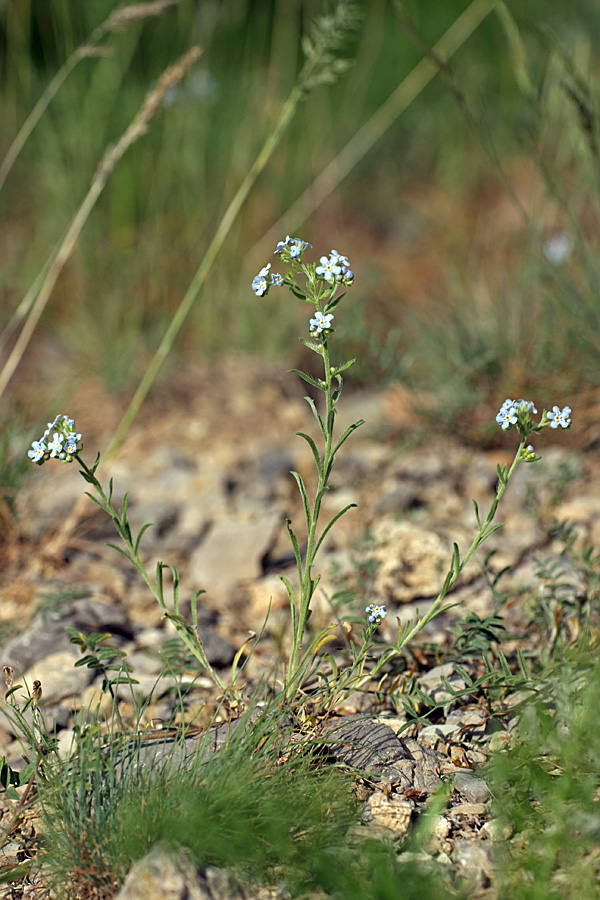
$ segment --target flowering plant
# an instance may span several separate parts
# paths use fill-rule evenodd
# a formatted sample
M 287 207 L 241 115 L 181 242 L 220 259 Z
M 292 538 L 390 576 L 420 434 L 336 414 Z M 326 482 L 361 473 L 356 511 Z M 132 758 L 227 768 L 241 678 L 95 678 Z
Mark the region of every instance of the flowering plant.
M 274 250 L 286 270 L 271 273 L 271 264 L 267 264 L 252 281 L 252 290 L 261 299 L 273 288 L 288 287 L 297 298 L 311 306 L 313 313 L 308 322 L 308 338 L 300 337 L 301 342 L 323 360 L 323 378 L 317 378 L 297 369 L 291 370 L 324 396 L 320 409 L 309 395 L 305 398 L 317 423 L 320 448 L 309 434 L 297 432 L 311 450 L 317 473 L 316 485 L 311 495 L 299 472 L 292 472 L 300 493 L 306 525 L 306 548 L 302 550 L 289 518 L 287 526 L 294 553 L 298 579 L 297 590 L 288 578 L 281 576 L 289 595 L 292 629 L 292 643 L 284 690 L 284 699 L 293 700 L 323 648 L 331 639 L 335 624 L 318 634 L 303 652 L 303 641 L 320 575 L 314 575 L 315 559 L 332 527 L 354 504 L 343 506 L 325 525 L 320 525 L 321 508 L 338 452 L 347 439 L 364 422 L 360 419 L 335 438 L 335 418 L 343 386 L 342 373 L 355 363 L 353 359 L 337 364 L 331 364 L 328 341 L 333 332 L 334 311 L 345 295 L 338 290 L 353 284 L 354 276 L 347 258 L 333 249 L 328 256 L 321 256 L 318 264 L 304 262 L 303 254 L 312 247 L 306 241 L 288 236 Z M 500 500 L 519 462 L 531 463 L 540 459 L 527 439 L 546 427 L 566 429 L 571 425 L 570 408 L 554 406 L 536 422 L 537 409 L 531 401 L 506 399 L 495 419 L 504 431 L 516 429 L 520 436 L 520 443 L 511 466 L 498 467 L 496 496 L 484 520 L 474 500 L 477 529 L 475 539 L 462 557 L 455 543 L 449 570 L 440 592 L 426 615 L 399 628 L 397 642 L 386 649 L 367 674 L 364 669 L 375 631 L 388 614 L 384 605 L 371 603 L 365 608 L 366 620 L 362 644 L 350 647 L 352 658 L 346 672 L 337 672 L 329 696 L 336 697 L 342 691 L 354 689 L 376 675 L 434 618 L 455 604 L 444 600 L 475 550 L 501 526 L 493 523 Z M 230 686 L 226 686 L 208 662 L 198 630 L 197 601 L 202 591 L 195 592 L 191 602 L 193 626 L 180 615 L 178 594 L 179 582 L 177 570 L 159 561 L 154 579 L 147 574 L 139 555 L 140 540 L 149 525 L 144 525 L 136 537 L 132 534 L 127 515 L 127 493 L 119 511 L 112 503 L 113 479 L 106 494 L 96 476 L 100 456 L 90 468 L 81 458 L 82 444 L 73 419 L 59 414 L 27 453 L 31 461 L 40 466 L 51 458 L 67 463 L 77 460 L 86 483 L 91 484 L 96 496 L 88 494 L 111 518 L 125 548 L 109 544 L 134 565 L 158 601 L 165 617 L 173 622 L 180 636 L 222 693 L 235 695 L 235 679 L 243 648 L 238 651 L 233 665 Z M 168 608 L 163 591 L 163 573 L 166 568 L 173 574 L 172 609 Z
M 305 432 L 297 432 L 310 447 L 317 471 L 317 484 L 311 499 L 302 476 L 297 472 L 291 472 L 298 486 L 302 500 L 307 532 L 306 552 L 302 554 L 291 520 L 286 521 L 295 557 L 299 586 L 297 594 L 288 578 L 281 576 L 289 595 L 292 625 L 292 645 L 286 682 L 286 692 L 290 697 L 296 692 L 318 650 L 330 639 L 326 632 L 317 636 L 302 655 L 302 641 L 311 610 L 311 603 L 321 578 L 312 574 L 316 556 L 331 528 L 354 504 L 345 505 L 319 532 L 319 521 L 323 497 L 328 489 L 331 475 L 338 451 L 350 435 L 362 424 L 363 420 L 354 423 L 335 441 L 334 436 L 335 416 L 343 385 L 342 373 L 353 365 L 354 359 L 332 366 L 329 353 L 328 339 L 333 332 L 334 311 L 346 294 L 338 294 L 339 288 L 353 285 L 354 277 L 348 259 L 333 249 L 328 256 L 322 255 L 318 263 L 304 263 L 303 254 L 313 247 L 307 241 L 289 236 L 279 242 L 274 252 L 287 267 L 286 273 L 270 273 L 271 263 L 267 264 L 252 281 L 252 288 L 258 297 L 265 296 L 271 287 L 287 286 L 298 299 L 314 307 L 314 313 L 307 323 L 310 339 L 300 338 L 303 344 L 323 360 L 323 378 L 315 378 L 297 369 L 290 370 L 324 395 L 324 410 L 320 412 L 311 396 L 305 398 L 318 425 L 321 447 Z M 373 624 L 377 617 L 369 620 Z
M 139 554 L 140 542 L 145 531 L 149 528 L 150 524 L 143 525 L 136 538 L 132 533 L 127 514 L 128 493 L 124 497 L 120 511 L 113 504 L 113 480 L 110 480 L 107 494 L 96 476 L 100 460 L 100 453 L 90 468 L 81 457 L 83 447 L 81 434 L 77 432 L 74 420 L 66 415 L 58 415 L 48 426 L 40 440 L 33 442 L 28 454 L 33 463 L 41 465 L 53 457 L 67 464 L 76 460 L 80 467 L 80 473 L 96 494 L 86 492 L 88 497 L 109 515 L 125 547 L 109 543 L 110 547 L 123 555 L 138 571 L 161 607 L 164 617 L 172 621 L 179 635 L 188 648 L 198 660 L 221 692 L 225 693 L 226 687 L 208 661 L 198 630 L 197 601 L 202 591 L 197 591 L 191 600 L 193 627 L 180 615 L 178 594 L 179 580 L 177 569 L 161 562 L 157 563 L 155 580 L 147 573 Z M 172 612 L 168 607 L 164 594 L 163 577 L 165 569 L 170 569 L 173 578 L 172 597 Z M 115 655 L 114 651 L 100 651 L 100 655 L 106 652 Z M 105 679 L 107 687 L 111 684 Z M 95 634 L 96 638 L 104 636 Z

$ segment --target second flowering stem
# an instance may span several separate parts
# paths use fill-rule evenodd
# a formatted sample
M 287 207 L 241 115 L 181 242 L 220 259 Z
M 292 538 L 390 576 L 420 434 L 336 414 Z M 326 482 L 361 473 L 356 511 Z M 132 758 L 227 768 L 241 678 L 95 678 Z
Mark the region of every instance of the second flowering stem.
M 163 613 L 163 617 L 172 621 L 180 638 L 202 666 L 213 682 L 224 695 L 226 687 L 209 662 L 199 635 L 196 607 L 198 597 L 201 592 L 195 594 L 191 602 L 193 626 L 189 625 L 179 612 L 179 577 L 176 569 L 161 562 L 157 563 L 155 581 L 147 572 L 139 556 L 140 543 L 144 533 L 152 525 L 149 523 L 144 525 L 134 539 L 127 515 L 128 494 L 124 496 L 122 508 L 119 512 L 112 503 L 113 481 L 109 481 L 109 490 L 107 495 L 95 474 L 100 460 L 99 454 L 91 468 L 86 464 L 78 451 L 72 454 L 73 459 L 79 464 L 81 473 L 86 482 L 91 485 L 96 495 L 87 492 L 88 496 L 110 517 L 118 534 L 123 542 L 124 547 L 111 543 L 107 544 L 127 559 L 136 569 L 157 601 Z M 165 568 L 170 570 L 173 580 L 172 590 L 173 610 L 169 610 L 164 594 L 163 576 Z

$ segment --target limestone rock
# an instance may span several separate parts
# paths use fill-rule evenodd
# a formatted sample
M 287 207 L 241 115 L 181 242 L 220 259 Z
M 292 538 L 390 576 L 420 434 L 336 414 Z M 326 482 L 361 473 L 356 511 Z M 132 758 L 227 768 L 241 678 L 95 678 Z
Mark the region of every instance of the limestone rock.
M 259 578 L 262 573 L 261 561 L 273 543 L 275 533 L 281 522 L 279 513 L 270 512 L 246 519 L 232 519 L 220 521 L 214 524 L 206 538 L 191 555 L 189 564 L 190 580 L 199 587 L 209 591 L 226 588 L 247 580 Z
M 382 792 L 378 791 L 371 796 L 368 802 L 363 815 L 363 819 L 368 822 L 373 822 L 376 826 L 384 827 L 399 834 L 405 834 L 408 830 L 412 815 L 412 807 L 411 803 L 393 796 L 389 798 Z
M 143 858 L 133 865 L 122 887 L 114 900 L 211 900 L 210 894 L 203 887 L 197 870 L 183 850 L 170 847 L 166 844 L 158 844 Z

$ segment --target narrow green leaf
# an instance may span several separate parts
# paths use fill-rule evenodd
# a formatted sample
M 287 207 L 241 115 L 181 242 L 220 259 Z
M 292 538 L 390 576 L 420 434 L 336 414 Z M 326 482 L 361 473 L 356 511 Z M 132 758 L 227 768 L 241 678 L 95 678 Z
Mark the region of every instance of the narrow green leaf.
M 20 684 L 16 684 L 18 685 L 14 685 L 9 689 L 5 692 L 4 697 L 5 701 L 7 699 L 14 693 L 18 690 L 22 689 L 23 686 Z
M 288 370 L 297 375 L 306 382 L 310 384 L 316 388 L 322 391 L 325 389 L 324 385 L 315 379 L 300 370 L 296 369 Z
M 337 366 L 335 374 L 338 375 L 343 372 L 350 368 L 351 366 L 355 364 L 356 360 L 355 358 L 347 361 L 338 367 Z
M 508 662 L 503 652 L 500 649 L 498 652 L 498 659 L 500 663 L 504 676 L 508 678 L 512 678 L 512 673 L 509 666 Z
M 75 668 L 83 667 L 96 668 L 102 668 L 98 660 L 94 655 L 88 654 L 75 662 L 74 665 Z
M 286 576 L 280 574 L 278 576 L 286 588 L 290 600 L 290 604 L 293 611 L 292 615 L 294 616 L 296 608 L 296 598 L 295 593 L 290 581 Z
M 327 303 L 324 309 L 325 313 L 329 312 L 337 307 L 341 300 L 345 297 L 347 292 L 343 292 L 343 293 L 335 297 L 331 302 Z
M 308 530 L 310 530 L 312 519 L 308 498 L 304 483 L 301 475 L 297 472 L 292 470 L 291 474 L 297 482 L 303 502 L 306 521 Z
M 460 572 L 460 553 L 458 545 L 455 542 L 453 545 L 452 570 L 456 578 Z
M 131 563 L 135 565 L 135 562 L 129 551 L 120 547 L 112 542 L 105 542 L 105 545 L 109 547 L 119 553 L 123 556 Z
M 286 520 L 286 524 L 294 552 L 297 568 L 300 578 L 302 577 L 302 564 L 300 551 L 297 538 L 293 531 L 292 526 L 291 520 L 289 518 Z
M 465 682 L 466 685 L 470 690 L 473 686 L 473 680 L 469 674 L 468 674 L 464 668 L 455 663 L 454 668 L 456 672 Z
M 323 346 L 319 344 L 316 344 L 310 341 L 300 337 L 300 342 L 308 348 L 312 350 L 320 356 L 323 357 Z
M 357 422 L 352 424 L 344 433 L 337 443 L 333 452 L 333 456 L 335 456 L 343 444 L 353 432 L 363 424 L 365 423 L 362 419 Z
M 97 655 L 99 659 L 117 659 L 115 658 L 123 659 L 127 656 L 126 652 L 117 649 L 111 648 L 103 648 L 98 651 Z
M 91 493 L 86 491 L 85 494 L 87 496 L 97 505 L 104 511 L 108 512 L 106 505 L 100 499 L 96 497 Z
M 123 676 L 118 676 L 111 680 L 111 684 L 116 686 L 122 684 L 130 684 L 132 685 L 139 684 L 139 681 L 130 677 L 129 675 L 121 675 Z
M 318 541 L 314 551 L 315 557 L 323 541 L 333 526 L 346 512 L 352 508 L 356 508 L 357 504 L 353 503 L 349 504 L 336 514 L 330 521 L 325 528 Z
M 169 566 L 173 579 L 172 594 L 174 611 L 177 613 L 179 610 L 179 574 L 177 568 L 173 566 Z
M 313 414 L 317 420 L 321 431 L 325 440 L 327 440 L 327 433 L 325 425 L 323 420 L 316 408 L 314 401 L 309 397 L 307 396 L 304 398 L 309 405 Z
M 487 540 L 493 533 L 504 526 L 504 523 L 498 523 L 493 525 L 492 525 L 484 532 L 482 536 L 481 541 Z
M 312 451 L 315 462 L 319 476 L 323 475 L 322 474 L 322 464 L 319 453 L 318 449 L 314 441 L 310 436 L 305 433 L 301 432 L 296 432 L 296 435 L 304 439 L 309 445 Z
M 140 543 L 143 535 L 147 529 L 149 529 L 155 523 L 147 523 L 142 526 L 136 539 L 134 549 L 135 554 L 138 555 Z

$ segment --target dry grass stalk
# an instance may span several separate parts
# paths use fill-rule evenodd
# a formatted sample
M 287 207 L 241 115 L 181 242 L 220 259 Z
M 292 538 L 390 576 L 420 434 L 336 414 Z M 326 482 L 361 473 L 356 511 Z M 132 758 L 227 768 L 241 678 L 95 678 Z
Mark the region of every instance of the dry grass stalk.
M 194 46 L 176 63 L 165 71 L 120 139 L 107 148 L 98 166 L 87 194 L 72 221 L 58 248 L 45 265 L 46 275 L 17 340 L 0 374 L 0 397 L 6 388 L 33 334 L 42 313 L 54 288 L 58 278 L 73 250 L 85 223 L 112 172 L 128 148 L 147 131 L 148 125 L 157 112 L 166 93 L 181 80 L 200 55 L 200 49 Z
M 111 32 L 123 30 L 129 25 L 161 14 L 167 8 L 176 4 L 179 0 L 154 0 L 154 2 L 129 5 L 114 12 L 90 34 L 86 41 L 75 50 L 56 73 L 29 114 L 9 148 L 0 165 L 0 191 L 20 152 L 59 89 L 81 59 L 108 56 L 113 50 L 109 47 L 98 46 L 101 40 Z M 51 256 L 6 325 L 0 339 L 0 351 L 9 343 L 19 324 L 27 315 L 32 307 L 40 287 L 46 279 L 53 257 Z
M 248 254 L 251 259 L 262 254 L 265 246 L 275 245 L 281 234 L 289 232 L 308 219 L 366 155 L 397 119 L 424 89 L 439 71 L 430 58 L 423 58 L 400 83 L 387 99 L 352 137 L 334 159 L 330 161 L 309 186 L 285 213 L 285 217 L 274 224 L 269 230 L 254 246 Z M 474 0 L 452 24 L 435 45 L 432 52 L 445 63 L 454 55 L 483 21 L 497 7 L 497 0 Z
M 104 29 L 104 33 L 121 29 L 127 27 L 130 23 L 140 21 L 150 17 L 160 15 L 166 8 L 177 4 L 180 0 L 154 0 L 154 2 L 132 4 L 114 11 L 100 27 Z
M 176 4 L 179 0 L 156 0 L 151 2 L 127 6 L 114 12 L 99 26 L 94 30 L 86 41 L 76 49 L 60 68 L 41 96 L 19 131 L 0 166 L 0 189 L 1 189 L 21 150 L 31 133 L 62 84 L 79 61 L 84 58 L 110 55 L 110 48 L 96 46 L 110 32 L 122 30 L 130 24 L 161 14 L 167 8 Z

